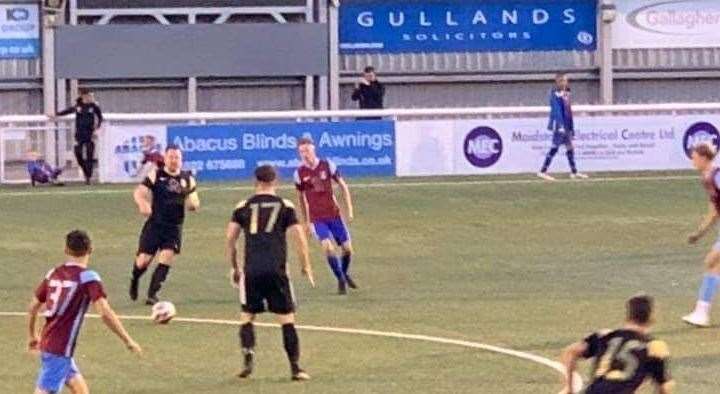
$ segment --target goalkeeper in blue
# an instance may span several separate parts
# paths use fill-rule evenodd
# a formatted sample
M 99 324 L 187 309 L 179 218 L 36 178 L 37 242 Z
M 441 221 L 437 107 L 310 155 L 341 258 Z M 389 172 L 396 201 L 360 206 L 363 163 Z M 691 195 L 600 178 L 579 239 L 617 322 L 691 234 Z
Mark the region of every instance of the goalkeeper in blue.
M 573 142 L 574 136 L 574 125 L 571 102 L 571 94 L 568 77 L 564 74 L 557 74 L 555 79 L 556 84 L 550 92 L 549 98 L 550 114 L 548 129 L 553 132 L 552 144 L 551 148 L 547 154 L 541 170 L 536 175 L 544 180 L 553 181 L 556 179 L 547 173 L 549 167 L 555 155 L 558 153 L 560 146 L 565 146 L 567 157 L 571 171 L 571 179 L 585 179 L 589 177 L 585 174 L 579 173 L 576 166 Z

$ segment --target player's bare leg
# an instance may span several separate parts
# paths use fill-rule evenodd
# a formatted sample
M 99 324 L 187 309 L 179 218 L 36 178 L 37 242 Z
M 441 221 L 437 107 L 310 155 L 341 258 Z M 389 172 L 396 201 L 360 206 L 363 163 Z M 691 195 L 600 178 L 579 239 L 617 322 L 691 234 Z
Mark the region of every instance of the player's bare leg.
M 351 241 L 347 241 L 341 245 L 342 253 L 342 263 L 343 273 L 348 286 L 352 289 L 358 289 L 357 285 L 354 281 L 349 274 L 349 268 L 351 260 L 353 253 L 353 249 Z
M 254 364 L 255 333 L 253 323 L 255 315 L 250 313 L 242 312 L 240 319 L 240 326 L 239 335 L 241 347 L 244 358 L 244 368 L 236 375 L 240 378 L 249 378 L 253 372 Z
M 692 313 L 682 319 L 688 324 L 700 327 L 710 327 L 710 312 L 713 299 L 720 285 L 720 251 L 714 248 L 706 255 L 705 262 L 705 273 L 698 297 L 695 309 Z
M 292 380 L 299 381 L 305 381 L 310 379 L 310 375 L 300 368 L 299 363 L 300 352 L 299 341 L 295 327 L 295 316 L 293 312 L 289 314 L 285 314 L 277 315 L 278 321 L 282 328 L 283 340 L 284 347 L 290 364 Z
M 147 270 L 148 267 L 151 263 L 154 257 L 155 256 L 151 255 L 140 253 L 136 257 L 133 267 L 130 286 L 129 295 L 132 301 L 136 301 L 138 297 L 138 293 L 139 281 L 142 276 Z
M 343 273 L 341 262 L 340 258 L 338 258 L 335 245 L 332 240 L 328 239 L 324 239 L 321 243 L 324 252 L 328 260 L 331 269 L 336 277 L 338 281 L 338 294 L 343 295 L 347 294 L 347 286 L 346 279 Z
M 146 302 L 147 305 L 153 305 L 159 301 L 157 294 L 162 287 L 163 283 L 166 279 L 175 257 L 175 251 L 171 249 L 164 249 L 159 251 L 157 259 L 158 263 L 152 276 L 151 283 L 148 290 L 148 296 Z
M 82 375 L 77 374 L 72 377 L 74 378 L 65 383 L 72 394 L 89 394 L 89 389 L 87 383 Z

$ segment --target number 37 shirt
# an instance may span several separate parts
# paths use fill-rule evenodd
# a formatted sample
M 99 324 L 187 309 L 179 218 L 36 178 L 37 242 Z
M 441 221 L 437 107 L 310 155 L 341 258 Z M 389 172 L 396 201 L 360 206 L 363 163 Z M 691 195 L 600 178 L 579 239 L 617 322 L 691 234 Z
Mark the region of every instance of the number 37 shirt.
M 36 289 L 35 294 L 36 298 L 45 305 L 45 312 L 46 322 L 42 332 L 40 347 L 42 352 L 48 353 L 64 357 L 72 357 L 83 320 L 90 303 L 106 297 L 100 277 L 97 273 L 82 266 L 72 263 L 67 263 L 49 271 L 45 278 Z

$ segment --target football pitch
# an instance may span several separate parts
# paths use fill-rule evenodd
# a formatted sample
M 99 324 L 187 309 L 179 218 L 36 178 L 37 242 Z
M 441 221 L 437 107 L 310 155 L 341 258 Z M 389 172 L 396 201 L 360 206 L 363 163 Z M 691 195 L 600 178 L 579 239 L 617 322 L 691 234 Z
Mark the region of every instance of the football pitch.
M 473 177 L 384 180 L 349 180 L 356 204 L 356 220 L 350 225 L 356 252 L 352 269 L 361 289 L 346 296 L 336 296 L 336 285 L 315 241 L 311 245 L 318 287 L 312 290 L 299 274 L 293 252 L 290 264 L 299 301 L 298 324 L 413 334 L 493 345 L 556 360 L 563 347 L 597 329 L 612 328 L 622 323 L 625 299 L 641 290 L 655 296 L 658 310 L 655 336 L 669 343 L 678 393 L 717 393 L 720 386 L 720 328 L 692 329 L 679 320 L 694 304 L 704 255 L 715 240 L 714 232 L 694 247 L 686 244 L 686 236 L 696 228 L 707 208 L 706 197 L 695 174 L 687 173 L 596 175 L 593 181 L 542 183 L 527 177 Z M 237 326 L 175 321 L 162 327 L 145 320 L 125 320 L 127 329 L 144 348 L 144 357 L 135 357 L 96 319 L 87 319 L 80 337 L 75 359 L 94 393 L 235 393 L 245 391 L 268 393 L 557 393 L 562 387 L 559 373 L 547 366 L 515 357 L 461 346 L 398 338 L 319 331 L 300 331 L 302 365 L 314 378 L 306 383 L 291 383 L 279 328 L 258 328 L 256 372 L 248 382 L 233 377 L 241 363 Z M 111 303 L 121 315 L 149 315 L 149 306 L 130 302 L 127 295 L 130 268 L 143 220 L 132 203 L 131 186 L 71 187 L 36 190 L 19 187 L 0 189 L 1 312 L 24 312 L 35 286 L 51 266 L 62 263 L 64 234 L 77 227 L 90 231 L 95 249 L 91 265 L 102 277 Z M 179 317 L 234 320 L 239 313 L 236 291 L 230 286 L 224 252 L 224 230 L 235 204 L 250 194 L 249 185 L 200 184 L 201 212 L 187 215 L 182 252 L 160 296 L 175 303 Z M 0 393 L 32 393 L 39 361 L 25 352 L 26 318 L 0 315 Z M 283 187 L 280 194 L 294 200 L 294 191 Z M 144 276 L 141 291 L 146 291 L 150 275 Z M 258 321 L 275 322 L 269 314 Z

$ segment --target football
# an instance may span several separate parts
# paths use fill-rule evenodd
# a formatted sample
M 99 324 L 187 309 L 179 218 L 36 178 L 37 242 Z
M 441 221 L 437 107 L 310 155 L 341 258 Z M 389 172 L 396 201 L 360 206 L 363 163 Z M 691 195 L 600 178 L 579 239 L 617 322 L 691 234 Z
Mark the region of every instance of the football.
M 152 310 L 151 317 L 154 322 L 158 324 L 166 324 L 170 322 L 176 315 L 176 309 L 173 303 L 166 301 L 161 301 L 152 306 Z

